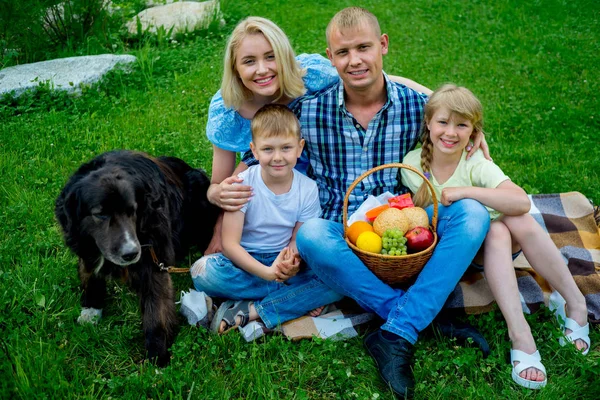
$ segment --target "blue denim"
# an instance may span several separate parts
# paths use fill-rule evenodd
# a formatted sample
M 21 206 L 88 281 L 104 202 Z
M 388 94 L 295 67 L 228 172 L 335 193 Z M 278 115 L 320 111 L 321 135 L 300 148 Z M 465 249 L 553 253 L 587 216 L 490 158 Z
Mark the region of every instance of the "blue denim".
M 390 287 L 374 275 L 350 249 L 343 238 L 343 227 L 341 223 L 320 219 L 311 219 L 302 225 L 296 237 L 296 243 L 301 256 L 318 276 L 324 282 L 336 291 L 354 299 L 363 309 L 376 313 L 387 322 L 380 328 L 399 335 L 414 344 L 417 340 L 419 332 L 429 325 L 438 313 L 473 259 L 485 238 L 490 224 L 489 213 L 481 203 L 471 199 L 465 199 L 454 203 L 448 207 L 440 206 L 438 210 L 438 221 L 437 230 L 439 241 L 430 260 L 426 264 L 413 285 L 405 291 L 401 289 Z M 431 220 L 432 205 L 426 209 Z
M 332 290 L 319 279 L 310 268 L 304 266 L 298 274 L 283 283 L 268 281 L 251 274 L 236 266 L 221 253 L 204 256 L 191 267 L 192 280 L 197 291 L 204 291 L 208 296 L 221 297 L 236 300 L 255 300 L 254 305 L 257 312 L 265 325 L 271 329 L 280 324 L 304 315 L 314 309 L 340 300 L 343 296 Z M 250 253 L 254 258 L 265 265 L 270 266 L 276 258 L 278 253 L 261 254 L 257 253 Z

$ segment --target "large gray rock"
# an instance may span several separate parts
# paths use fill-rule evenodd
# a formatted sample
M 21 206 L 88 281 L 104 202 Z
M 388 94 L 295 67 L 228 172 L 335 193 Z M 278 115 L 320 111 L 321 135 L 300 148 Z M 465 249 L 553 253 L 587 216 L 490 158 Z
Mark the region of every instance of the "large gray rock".
M 136 57 L 131 55 L 121 55 L 106 54 L 102 55 L 63 58 L 11 67 L 0 70 L 0 95 L 12 92 L 16 96 L 21 95 L 24 91 L 37 88 L 42 83 L 48 83 L 56 90 L 79 91 L 81 85 L 90 85 L 100 80 L 100 78 L 119 64 L 127 65 L 136 61 Z
M 191 32 L 197 29 L 206 28 L 215 17 L 221 19 L 220 14 L 219 1 L 216 0 L 200 2 L 188 1 L 176 2 L 169 4 L 151 7 L 140 12 L 131 20 L 126 23 L 126 27 L 131 34 L 137 34 L 137 19 L 139 18 L 143 32 L 147 30 L 152 33 L 155 33 L 159 27 L 163 27 L 167 31 L 172 29 L 171 38 L 177 33 Z

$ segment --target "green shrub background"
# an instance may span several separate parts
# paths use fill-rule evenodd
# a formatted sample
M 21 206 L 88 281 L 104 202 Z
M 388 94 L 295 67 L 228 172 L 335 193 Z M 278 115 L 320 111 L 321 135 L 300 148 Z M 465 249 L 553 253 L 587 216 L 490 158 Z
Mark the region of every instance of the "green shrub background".
M 441 1 L 300 1 L 221 2 L 226 24 L 169 39 L 164 30 L 154 37 L 143 33 L 127 38 L 120 24 L 141 9 L 140 2 L 118 1 L 121 11 L 76 40 L 52 47 L 39 36 L 26 36 L 27 26 L 34 30 L 33 15 L 49 2 L 1 2 L 0 32 L 1 66 L 65 56 L 115 52 L 135 54 L 138 60 L 131 73 L 113 72 L 101 83 L 75 97 L 53 92 L 47 84 L 36 93 L 0 100 L 0 301 L 0 398 L 59 398 L 338 399 L 392 399 L 358 338 L 342 342 L 307 340 L 295 343 L 274 335 L 259 343 L 245 344 L 237 334 L 216 337 L 182 322 L 170 366 L 159 370 L 143 362 L 143 338 L 136 296 L 119 284 L 110 285 L 111 297 L 101 322 L 95 327 L 76 324 L 80 310 L 76 260 L 65 247 L 53 215 L 53 203 L 65 182 L 80 164 L 104 151 L 122 148 L 140 150 L 156 155 L 174 155 L 210 172 L 212 149 L 204 134 L 209 100 L 219 86 L 226 38 L 238 21 L 249 14 L 269 17 L 284 29 L 298 53 L 325 53 L 324 27 L 337 10 L 349 5 L 362 5 L 378 15 L 383 31 L 390 35 L 390 53 L 383 59 L 386 72 L 409 77 L 433 89 L 448 81 L 469 87 L 482 100 L 492 156 L 508 175 L 530 193 L 582 192 L 596 204 L 600 203 L 599 92 L 600 3 L 593 1 L 570 2 L 555 0 L 523 2 L 511 0 Z M 528 318 L 548 372 L 549 386 L 537 393 L 513 385 L 507 356 L 510 347 L 504 322 L 498 311 L 468 318 L 489 340 L 493 354 L 485 360 L 474 348 L 429 335 L 418 342 L 415 360 L 416 398 L 560 398 L 595 399 L 600 393 L 600 354 L 595 347 L 586 358 L 558 345 L 559 331 L 546 309 Z M 188 277 L 176 276 L 176 290 L 186 290 L 192 285 Z M 17 20 L 6 19 L 8 3 L 16 7 Z M 592 344 L 600 341 L 598 327 L 592 327 Z M 200 255 L 192 252 L 183 267 Z

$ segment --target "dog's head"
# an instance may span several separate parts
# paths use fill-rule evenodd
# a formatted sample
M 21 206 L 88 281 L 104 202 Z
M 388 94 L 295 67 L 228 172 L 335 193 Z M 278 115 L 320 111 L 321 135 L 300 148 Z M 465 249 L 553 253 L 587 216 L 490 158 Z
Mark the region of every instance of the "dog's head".
M 87 242 L 93 241 L 103 257 L 114 264 L 121 266 L 126 266 L 138 262 L 141 256 L 141 248 L 136 229 L 136 213 L 137 209 L 135 181 L 129 174 L 119 167 L 106 165 L 103 167 L 78 177 L 68 184 L 59 197 L 56 204 L 56 215 L 63 229 L 67 243 L 77 253 L 81 255 L 76 246 L 81 246 Z

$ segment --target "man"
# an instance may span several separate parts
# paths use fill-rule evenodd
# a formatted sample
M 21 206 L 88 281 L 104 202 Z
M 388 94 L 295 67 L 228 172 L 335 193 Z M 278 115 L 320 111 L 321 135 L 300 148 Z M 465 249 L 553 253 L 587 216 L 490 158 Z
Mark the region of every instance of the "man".
M 327 27 L 327 55 L 338 72 L 342 82 L 316 94 L 299 99 L 290 105 L 300 120 L 310 162 L 307 173 L 319 186 L 323 218 L 308 220 L 298 232 L 297 243 L 300 254 L 322 281 L 336 291 L 352 298 L 365 309 L 377 313 L 385 322 L 381 328 L 365 337 L 365 346 L 377 364 L 382 378 L 399 397 L 410 395 L 414 382 L 411 366 L 413 349 L 419 333 L 433 321 L 482 244 L 489 227 L 489 215 L 481 204 L 472 200 L 463 200 L 446 207 L 440 206 L 438 213 L 438 233 L 440 240 L 430 260 L 425 266 L 415 282 L 407 291 L 392 288 L 377 278 L 348 247 L 343 238 L 342 210 L 345 191 L 360 174 L 378 165 L 402 161 L 404 155 L 416 145 L 426 96 L 388 79 L 382 69 L 383 57 L 388 51 L 388 35 L 382 34 L 376 16 L 361 8 L 351 7 L 337 13 Z M 348 214 L 352 213 L 370 194 L 377 195 L 386 191 L 397 192 L 397 170 L 387 169 L 375 173 L 364 179 L 349 197 Z

